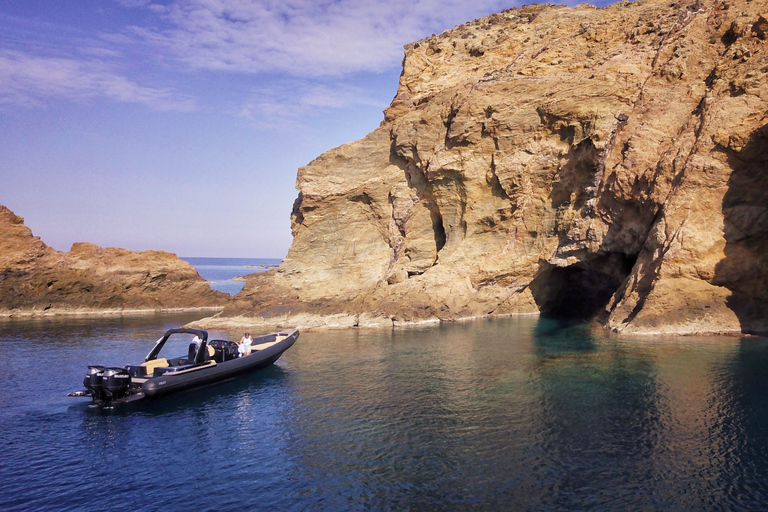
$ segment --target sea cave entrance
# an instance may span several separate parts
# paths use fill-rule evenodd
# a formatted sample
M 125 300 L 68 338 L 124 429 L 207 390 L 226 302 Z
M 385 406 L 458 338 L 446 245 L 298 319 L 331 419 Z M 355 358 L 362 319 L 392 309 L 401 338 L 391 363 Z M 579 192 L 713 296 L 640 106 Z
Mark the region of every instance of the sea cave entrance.
M 530 289 L 542 315 L 546 317 L 575 321 L 584 321 L 593 319 L 603 310 L 612 296 L 628 276 L 636 260 L 636 256 L 629 256 L 618 253 L 608 253 L 565 267 L 559 267 L 543 262 L 537 275 L 531 283 Z

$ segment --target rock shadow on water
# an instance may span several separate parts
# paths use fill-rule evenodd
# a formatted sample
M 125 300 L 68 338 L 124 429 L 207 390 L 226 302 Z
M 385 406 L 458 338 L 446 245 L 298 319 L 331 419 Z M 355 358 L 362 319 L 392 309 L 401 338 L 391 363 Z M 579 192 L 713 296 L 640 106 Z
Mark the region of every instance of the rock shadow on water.
M 652 479 L 637 479 L 637 475 L 648 475 L 653 473 L 659 448 L 660 433 L 663 429 L 663 386 L 657 381 L 657 368 L 651 359 L 622 345 L 603 340 L 588 324 L 541 318 L 533 332 L 534 353 L 538 358 L 533 377 L 534 387 L 540 394 L 540 406 L 531 419 L 540 431 L 542 456 L 547 462 L 547 471 L 539 477 L 553 490 L 545 499 L 555 509 L 589 509 L 598 503 L 622 503 L 616 509 L 664 509 L 670 498 L 659 493 L 657 482 Z
M 716 265 L 713 284 L 726 287 L 732 294 L 727 300 L 727 307 L 737 316 L 743 333 L 768 333 L 768 233 L 768 124 L 753 133 L 739 152 L 729 148 L 718 147 L 726 156 L 732 170 L 728 183 L 728 188 L 722 200 L 723 231 L 726 244 L 724 250 L 725 257 Z
M 596 351 L 596 345 L 594 335 L 591 331 L 591 326 L 579 320 L 567 320 L 548 317 L 540 317 L 533 330 L 534 352 L 538 357 L 555 357 L 560 355 L 586 353 Z
M 765 377 L 765 369 L 768 365 L 768 339 L 761 337 L 747 337 L 740 340 L 738 349 L 733 355 L 718 362 L 713 369 L 713 388 L 709 404 L 712 411 L 710 416 L 716 420 L 708 427 L 710 448 L 714 467 L 721 471 L 711 471 L 711 488 L 716 491 L 715 499 L 721 502 L 728 502 L 732 510 L 764 510 L 768 486 L 764 475 L 768 472 L 768 457 L 764 448 L 768 440 L 768 402 L 765 398 L 768 394 L 768 381 Z
M 765 399 L 768 394 L 768 381 L 765 377 L 765 370 L 768 366 L 768 338 L 749 337 L 740 340 L 738 350 L 733 357 L 723 361 L 716 371 L 716 380 L 719 384 L 717 389 L 719 410 L 721 440 L 731 444 L 726 453 L 738 459 L 758 461 L 762 462 L 762 467 L 756 466 L 752 469 L 759 469 L 760 474 L 768 470 L 768 458 L 764 451 L 764 444 L 768 438 L 768 403 Z M 739 450 L 751 450 L 749 454 L 739 453 Z M 762 487 L 768 487 L 768 483 L 764 483 Z

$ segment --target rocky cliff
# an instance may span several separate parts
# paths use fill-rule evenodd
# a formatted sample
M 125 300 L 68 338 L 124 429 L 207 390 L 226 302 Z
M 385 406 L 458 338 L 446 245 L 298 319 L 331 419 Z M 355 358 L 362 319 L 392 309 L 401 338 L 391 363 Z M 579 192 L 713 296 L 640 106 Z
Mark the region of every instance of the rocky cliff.
M 22 219 L 5 207 L 0 205 L 0 317 L 85 313 L 95 313 L 221 307 L 228 299 L 228 295 L 211 289 L 192 267 L 172 254 L 160 251 L 133 252 L 124 249 L 104 248 L 85 243 L 74 244 L 70 252 L 64 253 L 48 247 L 25 226 Z
M 279 270 L 253 276 L 236 299 L 206 325 L 277 323 L 305 325 L 366 325 L 524 313 L 595 319 L 612 329 L 623 333 L 764 332 L 768 330 L 768 7 L 766 0 L 686 1 L 640 0 L 602 8 L 538 5 L 505 11 L 406 46 L 400 85 L 380 127 L 362 140 L 331 150 L 299 170 L 293 216 L 294 243 Z

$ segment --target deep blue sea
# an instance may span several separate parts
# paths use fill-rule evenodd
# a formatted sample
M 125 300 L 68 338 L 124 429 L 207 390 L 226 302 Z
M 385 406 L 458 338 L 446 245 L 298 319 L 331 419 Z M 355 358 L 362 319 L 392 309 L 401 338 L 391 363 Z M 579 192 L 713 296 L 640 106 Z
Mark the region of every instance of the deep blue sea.
M 625 510 L 768 510 L 768 338 L 691 337 L 624 338 L 537 318 L 501 319 L 399 329 L 305 332 L 277 364 L 250 376 L 151 402 L 106 409 L 89 405 L 88 399 L 67 397 L 66 392 L 80 389 L 87 364 L 119 365 L 140 362 L 163 331 L 197 318 L 188 315 L 0 322 L 0 345 L 5 360 L 0 375 L 0 505 L 2 511 L 192 511 L 485 510 L 492 511 Z M 239 337 L 241 333 L 215 332 L 215 336 Z
M 181 259 L 191 264 L 203 278 L 207 280 L 213 289 L 234 295 L 240 291 L 244 285 L 245 281 L 232 279 L 258 272 L 262 272 L 280 264 L 281 259 L 263 258 L 215 258 L 193 257 L 181 257 Z

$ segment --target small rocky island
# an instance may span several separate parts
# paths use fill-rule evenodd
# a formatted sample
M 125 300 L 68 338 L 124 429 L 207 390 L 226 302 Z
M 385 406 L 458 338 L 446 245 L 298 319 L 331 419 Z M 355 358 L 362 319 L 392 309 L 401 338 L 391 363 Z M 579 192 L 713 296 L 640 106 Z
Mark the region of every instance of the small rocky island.
M 32 234 L 21 218 L 4 206 L 0 206 L 0 317 L 15 317 L 72 314 L 133 313 L 166 310 L 207 309 L 220 309 L 227 302 L 229 295 L 212 289 L 193 267 L 172 254 L 160 251 L 135 252 L 116 248 L 103 248 L 87 243 L 77 243 L 66 253 L 53 249 Z
M 515 314 L 543 314 L 596 320 L 616 332 L 644 334 L 660 333 L 767 332 L 768 324 L 768 5 L 764 0 L 640 1 L 604 7 L 535 5 L 505 11 L 406 46 L 399 88 L 379 127 L 364 139 L 329 151 L 298 171 L 298 195 L 292 214 L 293 246 L 278 269 L 250 276 L 244 288 L 217 317 L 203 320 L 200 325 L 370 326 Z

